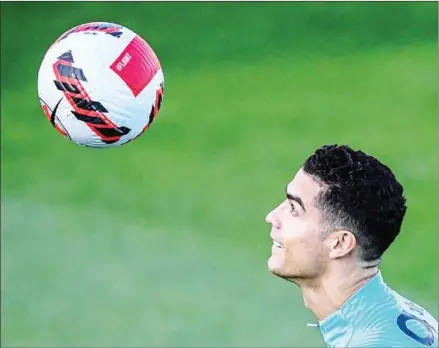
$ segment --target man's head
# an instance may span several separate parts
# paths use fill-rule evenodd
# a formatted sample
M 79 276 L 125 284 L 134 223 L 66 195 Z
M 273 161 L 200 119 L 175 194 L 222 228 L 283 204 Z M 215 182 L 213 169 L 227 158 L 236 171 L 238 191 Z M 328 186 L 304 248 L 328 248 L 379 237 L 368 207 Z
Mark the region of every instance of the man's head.
M 389 168 L 373 157 L 345 146 L 330 145 L 322 147 L 307 159 L 294 178 L 287 186 L 286 199 L 274 210 L 267 215 L 267 222 L 272 225 L 271 236 L 274 241 L 271 257 L 268 262 L 269 269 L 275 274 L 291 280 L 317 279 L 325 273 L 329 266 L 335 262 L 358 262 L 358 264 L 377 264 L 380 258 L 399 233 L 406 210 L 406 200 L 403 194 L 403 189 Z

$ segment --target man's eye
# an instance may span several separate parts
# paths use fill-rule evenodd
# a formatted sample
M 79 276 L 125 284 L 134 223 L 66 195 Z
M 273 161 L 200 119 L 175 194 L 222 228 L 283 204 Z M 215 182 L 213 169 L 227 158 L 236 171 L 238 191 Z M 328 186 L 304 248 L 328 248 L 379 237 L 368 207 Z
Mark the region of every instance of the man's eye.
M 291 212 L 296 212 L 296 208 L 295 208 L 294 204 L 290 204 L 290 208 Z

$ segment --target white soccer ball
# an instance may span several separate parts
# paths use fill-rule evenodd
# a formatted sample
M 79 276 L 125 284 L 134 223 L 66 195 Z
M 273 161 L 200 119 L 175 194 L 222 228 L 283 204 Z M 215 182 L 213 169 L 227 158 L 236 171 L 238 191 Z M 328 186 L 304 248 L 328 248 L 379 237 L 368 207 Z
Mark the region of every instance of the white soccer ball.
M 151 124 L 157 115 L 163 98 L 164 88 L 164 77 L 160 62 L 152 48 L 139 35 L 120 25 L 109 23 L 98 22 L 80 25 L 68 31 L 58 38 L 48 50 L 41 64 L 38 76 L 38 92 L 41 105 L 46 116 L 51 123 L 63 136 L 80 145 L 92 147 L 109 147 L 123 145 L 141 135 Z

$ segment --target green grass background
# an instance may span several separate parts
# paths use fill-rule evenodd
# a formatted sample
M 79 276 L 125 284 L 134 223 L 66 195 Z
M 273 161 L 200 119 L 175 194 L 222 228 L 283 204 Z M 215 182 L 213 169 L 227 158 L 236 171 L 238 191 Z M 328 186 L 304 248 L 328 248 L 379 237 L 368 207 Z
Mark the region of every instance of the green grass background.
M 438 168 L 437 3 L 29 3 L 1 3 L 1 153 L 2 238 L 1 243 L 1 312 L 2 346 L 52 347 L 57 346 L 217 347 L 322 346 L 319 331 L 305 327 L 315 318 L 304 308 L 299 289 L 270 275 L 265 265 L 270 252 L 269 227 L 264 223 L 265 214 L 283 198 L 284 188 L 307 155 L 324 143 L 347 143 L 375 155 L 393 168 L 406 190 L 409 208 L 401 235 L 385 256 L 381 271 L 392 287 L 437 314 L 438 295 Z M 165 72 L 166 92 L 163 106 L 153 127 L 138 140 L 120 148 L 100 151 L 76 146 L 61 137 L 46 120 L 40 108 L 35 87 L 38 68 L 47 47 L 66 29 L 87 21 L 109 21 L 124 24 L 147 39 L 159 55 Z

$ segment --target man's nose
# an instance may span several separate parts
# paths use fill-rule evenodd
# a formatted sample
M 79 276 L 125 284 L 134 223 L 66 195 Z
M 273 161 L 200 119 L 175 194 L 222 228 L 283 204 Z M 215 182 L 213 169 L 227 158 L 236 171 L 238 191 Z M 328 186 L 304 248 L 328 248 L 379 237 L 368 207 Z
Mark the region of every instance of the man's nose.
M 277 215 L 276 209 L 274 209 L 267 214 L 266 218 L 266 222 L 272 225 L 274 228 L 279 229 L 280 227 L 280 221 Z

